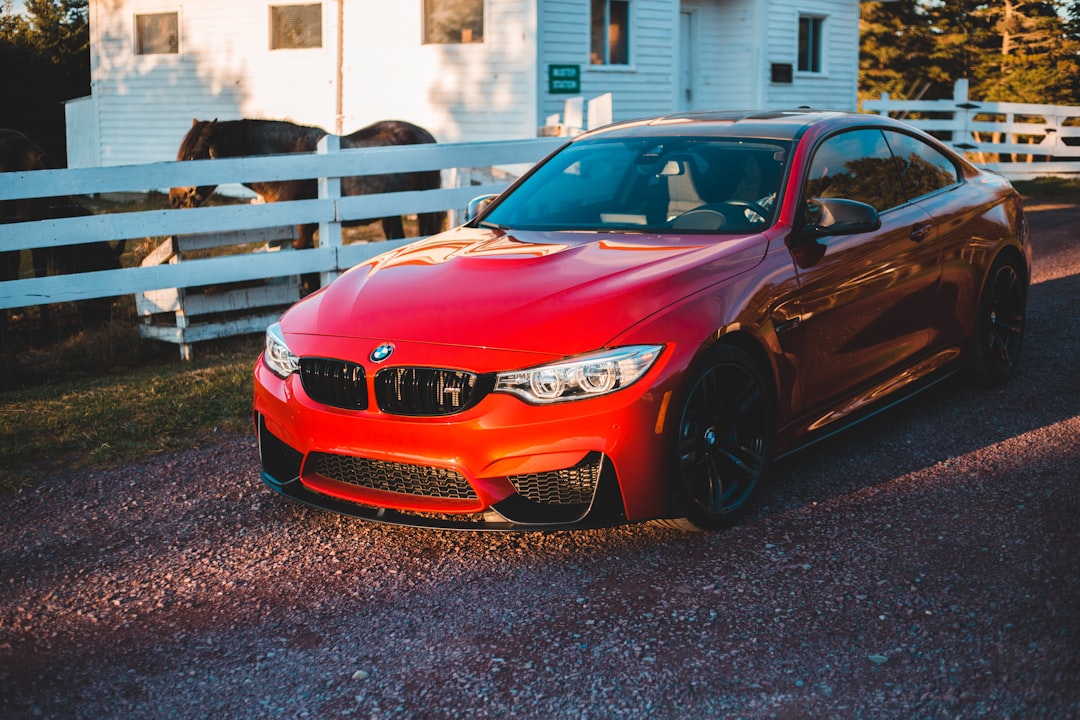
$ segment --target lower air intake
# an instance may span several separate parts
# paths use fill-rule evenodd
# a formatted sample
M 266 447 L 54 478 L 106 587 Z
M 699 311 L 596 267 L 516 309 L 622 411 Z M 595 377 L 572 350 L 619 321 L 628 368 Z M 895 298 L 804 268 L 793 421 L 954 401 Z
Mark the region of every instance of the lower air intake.
M 313 464 L 315 473 L 329 479 L 368 489 L 424 497 L 454 499 L 475 499 L 476 495 L 464 476 L 457 472 L 449 469 L 384 461 L 367 458 L 321 453 L 313 453 L 308 462 Z
M 591 503 L 601 473 L 602 457 L 601 453 L 590 453 L 576 466 L 560 470 L 514 476 L 508 478 L 520 495 L 537 503 L 552 505 L 578 505 Z

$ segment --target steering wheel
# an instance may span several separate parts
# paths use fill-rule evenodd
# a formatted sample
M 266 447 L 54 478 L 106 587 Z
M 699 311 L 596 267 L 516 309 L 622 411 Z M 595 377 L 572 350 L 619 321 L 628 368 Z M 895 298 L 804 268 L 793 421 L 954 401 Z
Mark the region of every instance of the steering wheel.
M 672 229 L 717 230 L 726 227 L 737 229 L 750 229 L 754 226 L 767 222 L 770 212 L 758 203 L 741 200 L 727 200 L 698 207 L 688 211 L 675 218 L 671 223 Z M 757 219 L 747 218 L 747 210 L 754 214 Z

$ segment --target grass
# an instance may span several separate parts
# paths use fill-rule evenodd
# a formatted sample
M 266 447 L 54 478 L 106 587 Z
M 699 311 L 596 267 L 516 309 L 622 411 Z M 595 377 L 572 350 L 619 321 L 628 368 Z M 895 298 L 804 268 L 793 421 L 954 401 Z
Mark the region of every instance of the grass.
M 117 319 L 94 331 L 64 332 L 46 342 L 18 341 L 20 321 L 15 322 L 8 340 L 0 349 L 0 363 L 5 370 L 0 376 L 0 492 L 9 492 L 60 472 L 102 467 L 145 458 L 161 452 L 197 446 L 223 434 L 251 432 L 252 366 L 260 350 L 262 337 L 252 336 L 196 344 L 194 363 L 181 363 L 176 346 L 139 339 L 129 297 L 117 301 Z M 1015 185 L 1028 200 L 1075 202 L 1080 193 L 1080 179 L 1044 178 Z M 35 321 L 34 310 L 27 310 L 20 322 L 28 327 Z
M 1024 199 L 1047 201 L 1063 201 L 1074 204 L 1080 195 L 1080 178 L 1041 177 L 1030 181 L 1017 181 L 1013 183 L 1018 192 L 1026 198 Z
M 124 364 L 96 374 L 88 373 L 84 367 L 45 384 L 0 392 L 0 492 L 10 491 L 59 472 L 111 465 L 147 457 L 165 451 L 193 447 L 222 434 L 251 432 L 252 368 L 260 347 L 261 337 L 198 345 L 196 359 L 190 363 L 180 363 L 175 346 L 168 346 L 174 360 L 156 359 L 141 367 Z

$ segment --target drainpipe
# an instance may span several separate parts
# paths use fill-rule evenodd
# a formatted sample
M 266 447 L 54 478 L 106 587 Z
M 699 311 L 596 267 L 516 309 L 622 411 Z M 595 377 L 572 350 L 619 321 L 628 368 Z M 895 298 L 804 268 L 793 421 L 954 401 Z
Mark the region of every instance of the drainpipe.
M 336 86 L 335 109 L 335 135 L 343 135 L 343 49 L 344 29 L 343 25 L 345 0 L 337 0 L 337 31 L 336 54 Z

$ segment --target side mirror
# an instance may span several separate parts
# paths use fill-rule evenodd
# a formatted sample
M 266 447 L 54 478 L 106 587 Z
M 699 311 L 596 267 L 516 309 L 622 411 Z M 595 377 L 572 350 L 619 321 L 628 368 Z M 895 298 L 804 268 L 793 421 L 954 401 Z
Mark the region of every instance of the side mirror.
M 471 222 L 486 210 L 486 209 L 498 196 L 494 194 L 487 194 L 475 198 L 470 201 L 467 207 L 465 222 Z
M 881 223 L 879 215 L 875 208 L 867 204 L 853 200 L 838 198 L 813 198 L 807 201 L 806 211 L 806 224 L 803 229 L 804 236 L 817 237 L 832 235 L 847 235 L 874 231 L 880 228 Z

